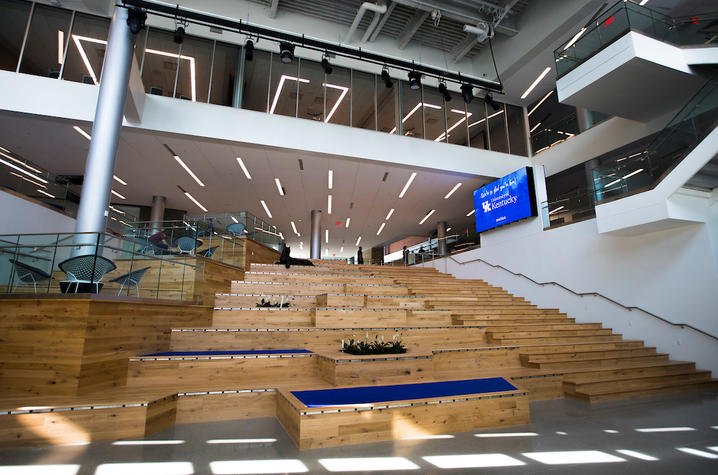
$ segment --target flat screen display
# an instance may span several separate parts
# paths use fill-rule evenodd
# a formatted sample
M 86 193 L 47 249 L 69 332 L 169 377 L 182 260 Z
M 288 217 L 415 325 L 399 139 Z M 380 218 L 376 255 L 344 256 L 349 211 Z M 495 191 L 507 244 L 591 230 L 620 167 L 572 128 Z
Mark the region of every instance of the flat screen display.
M 531 167 L 524 167 L 474 191 L 475 220 L 477 233 L 532 216 L 536 216 L 537 212 L 532 171 Z

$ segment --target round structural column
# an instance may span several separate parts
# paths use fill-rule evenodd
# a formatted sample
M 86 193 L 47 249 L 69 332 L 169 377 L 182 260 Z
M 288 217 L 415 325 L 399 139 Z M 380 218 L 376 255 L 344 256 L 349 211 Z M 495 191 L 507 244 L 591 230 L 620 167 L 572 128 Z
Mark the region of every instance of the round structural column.
M 447 251 L 446 238 L 446 229 L 447 225 L 446 221 L 437 222 L 437 230 L 438 248 L 438 252 L 440 256 L 446 255 Z
M 161 230 L 161 224 L 164 220 L 164 215 L 166 204 L 166 197 L 158 195 L 153 195 L 152 200 L 152 204 L 150 217 L 151 225 L 151 230 L 150 234 L 153 234 Z
M 321 259 L 321 230 L 322 210 L 311 210 L 311 225 L 310 248 L 310 259 Z
M 75 232 L 105 233 L 106 221 L 113 177 L 114 165 L 121 129 L 135 37 L 131 32 L 127 22 L 128 8 L 115 7 L 108 38 L 108 42 L 104 61 L 90 145 L 86 163 L 82 191 Z

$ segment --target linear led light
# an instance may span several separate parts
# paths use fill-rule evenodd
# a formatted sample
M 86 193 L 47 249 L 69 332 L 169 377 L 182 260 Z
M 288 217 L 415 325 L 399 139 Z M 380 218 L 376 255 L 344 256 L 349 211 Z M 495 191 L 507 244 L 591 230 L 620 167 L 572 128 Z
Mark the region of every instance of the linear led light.
M 343 253 L 343 249 L 344 249 L 342 245 L 340 248 L 340 253 Z
M 237 161 L 244 173 L 247 178 L 247 179 L 251 179 L 251 176 L 248 171 L 243 161 L 240 157 L 236 157 L 236 159 Z
M 449 227 L 446 229 L 446 232 L 452 231 L 450 230 L 453 228 Z
M 174 158 L 184 169 L 199 185 L 203 187 L 205 186 L 202 182 L 194 173 L 182 160 L 178 155 L 174 155 Z
M 202 211 L 207 212 L 207 209 L 192 196 L 189 192 L 185 192 L 184 194 L 196 205 L 202 210 Z
M 358 246 L 362 238 L 363 237 L 359 236 L 355 244 L 355 246 Z
M 125 212 L 121 210 L 110 205 L 109 208 L 114 211 L 118 213 L 118 214 L 122 214 L 122 215 L 126 214 Z
M 333 170 L 329 169 L 331 170 L 328 170 L 328 188 L 330 191 L 333 187 Z
M 56 198 L 56 196 L 49 193 L 40 189 L 37 189 L 36 191 L 42 194 L 51 198 Z
M 643 0 L 638 4 L 641 6 L 645 5 L 648 1 L 649 0 Z
M 458 183 L 445 195 L 444 199 L 448 199 L 462 184 L 461 182 L 459 183 Z
M 584 34 L 587 29 L 586 27 L 583 27 L 566 45 L 563 50 L 564 51 L 565 51 L 569 48 Z M 644 2 L 648 0 L 644 0 L 643 4 Z
M 384 223 L 386 222 L 382 223 L 377 232 L 376 235 L 379 235 L 382 231 L 384 228 L 386 223 Z
M 295 234 L 299 235 L 294 221 L 291 221 L 290 223 L 293 230 Z
M 423 224 L 435 211 L 435 209 L 432 209 L 419 223 L 419 224 Z
M 483 118 L 476 122 L 469 124 L 468 128 L 469 127 L 470 128 L 479 124 L 485 121 L 486 121 L 487 118 Z M 497 112 L 488 116 L 488 119 L 490 119 L 503 113 L 505 111 L 501 110 Z
M 541 122 L 537 123 L 531 130 L 530 128 L 530 133 L 532 133 L 543 123 Z
M 551 71 L 551 67 L 546 67 L 544 70 L 522 95 L 520 99 L 525 99 L 533 90 L 546 75 Z
M 388 221 L 391 217 L 393 214 L 393 213 L 395 210 L 393 207 L 388 213 L 385 219 L 386 220 Z
M 272 218 L 272 215 L 267 206 L 264 200 L 260 200 L 261 203 L 263 207 L 269 218 Z
M 48 183 L 48 181 L 41 178 L 21 168 L 2 159 L 0 159 L 0 163 L 1 163 L 18 171 L 30 177 L 43 183 Z M 4 154 L 0 153 L 4 156 L 7 156 Z
M 422 105 L 425 107 L 436 109 L 441 109 L 441 106 L 439 106 L 431 104 L 419 102 L 402 120 L 402 123 L 406 122 Z
M 232 219 L 234 223 L 238 223 L 238 220 L 233 216 L 231 216 L 231 220 Z
M 303 242 L 300 242 L 299 245 L 300 245 L 300 249 L 303 249 Z
M 623 179 L 626 179 L 635 175 L 643 171 L 643 169 L 641 168 L 623 177 Z
M 393 134 L 396 132 L 397 128 L 395 127 L 388 133 Z
M 474 214 L 475 213 L 475 209 L 473 209 L 467 214 L 465 215 L 468 217 Z
M 58 30 L 58 64 L 62 64 L 63 60 L 63 55 L 64 33 L 62 30 Z
M 451 109 L 451 112 L 462 114 L 463 116 L 462 118 L 449 128 L 447 129 L 446 133 L 443 133 L 438 137 L 433 141 L 441 141 L 448 137 L 447 133 L 448 134 L 458 126 L 470 117 L 471 117 L 472 113 L 459 110 L 455 109 Z
M 11 171 L 10 174 L 15 176 L 36 186 L 42 187 L 43 188 L 47 188 L 46 185 L 41 184 L 27 178 L 23 177 L 23 176 Z
M 329 236 L 328 229 L 326 229 L 325 232 L 325 243 L 327 243 L 328 245 L 329 240 Z
M 327 205 L 328 210 L 328 214 L 331 214 L 332 212 L 332 195 L 328 195 L 328 207 Z
M 127 198 L 114 190 L 111 190 L 111 193 L 119 198 L 123 200 L 127 200 L 125 199 Z
M 127 184 L 126 182 L 115 175 L 113 175 L 113 179 L 119 183 L 126 186 Z
M 352 218 L 348 217 L 346 221 L 345 229 L 346 227 L 347 229 L 350 225 L 350 219 Z
M 78 126 L 73 126 L 73 129 L 76 131 L 88 140 L 91 140 L 91 136 Z
M 342 86 L 326 83 L 322 83 L 323 86 L 332 88 L 337 89 L 342 91 L 339 97 L 324 121 L 325 123 L 329 122 L 329 121 L 336 111 L 342 101 L 348 92 L 349 88 Z
M 621 181 L 621 178 L 619 178 L 605 185 L 604 184 L 604 188 L 607 188 Z
M 280 181 L 278 178 L 275 178 L 275 183 L 277 187 L 279 194 L 283 196 L 284 194 Z
M 2 152 L 0 152 L 0 156 L 1 155 L 7 158 L 12 161 L 21 165 L 28 169 L 40 174 L 44 173 L 42 171 L 35 168 L 31 166 L 26 164 L 26 163 L 11 156 Z M 10 153 L 9 150 L 8 153 Z M 2 149 L 5 150 L 7 149 Z
M 547 93 L 531 110 L 527 115 L 529 116 L 547 99 L 554 93 L 554 90 L 553 89 Z
M 413 172 L 412 174 L 406 183 L 404 187 L 399 195 L 399 198 L 403 198 L 403 197 L 416 176 L 416 172 Z
M 282 233 L 283 232 L 279 232 L 279 236 L 283 241 L 284 239 L 284 237 Z
M 277 90 L 274 97 L 270 110 L 269 114 L 274 114 L 275 109 L 285 81 L 288 80 L 298 81 L 301 83 L 309 83 L 309 80 L 286 75 L 282 75 L 278 84 Z
M 549 212 L 548 214 L 551 215 L 557 212 L 562 209 L 564 209 L 564 206 L 561 206 Z

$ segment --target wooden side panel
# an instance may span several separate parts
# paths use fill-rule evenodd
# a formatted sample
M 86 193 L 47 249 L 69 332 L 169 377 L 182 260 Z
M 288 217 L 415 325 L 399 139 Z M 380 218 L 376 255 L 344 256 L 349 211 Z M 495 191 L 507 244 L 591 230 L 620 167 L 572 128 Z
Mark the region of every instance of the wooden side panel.
M 208 422 L 268 417 L 274 417 L 276 413 L 276 404 L 277 392 L 255 392 L 251 393 L 217 394 L 182 396 L 178 399 L 178 403 L 176 423 L 179 424 L 201 422 Z
M 333 365 L 334 373 L 334 384 L 344 386 L 355 385 L 388 384 L 396 383 L 419 382 L 429 379 L 433 379 L 432 362 L 431 358 L 423 358 L 421 359 L 408 359 L 377 361 L 366 361 L 338 362 Z
M 529 400 L 532 401 L 564 398 L 563 379 L 563 375 L 546 375 L 548 376 L 515 378 L 507 378 L 518 388 L 529 392 Z
M 407 310 L 394 310 L 386 311 L 378 310 L 332 309 L 318 308 L 315 310 L 314 325 L 319 328 L 386 327 L 395 327 L 406 326 L 407 322 Z
M 200 302 L 205 305 L 214 305 L 215 294 L 228 292 L 231 288 L 231 284 L 233 280 L 242 280 L 245 272 L 238 268 L 220 263 L 210 259 L 198 259 L 204 267 L 196 273 L 194 287 L 195 301 Z
M 466 351 L 454 351 L 438 352 L 434 354 L 433 363 L 433 367 L 435 376 L 440 379 L 450 379 L 464 376 L 471 377 L 489 369 L 510 368 L 520 368 L 521 366 L 519 355 L 519 348 L 513 349 L 474 349 Z
M 160 400 L 151 402 L 146 409 L 146 416 L 144 436 L 148 436 L 174 425 L 176 421 L 177 409 L 177 405 L 178 397 L 174 395 Z
M 279 260 L 280 255 L 277 251 L 251 239 L 245 238 L 245 269 L 249 269 L 249 266 L 254 263 L 261 263 L 272 264 Z

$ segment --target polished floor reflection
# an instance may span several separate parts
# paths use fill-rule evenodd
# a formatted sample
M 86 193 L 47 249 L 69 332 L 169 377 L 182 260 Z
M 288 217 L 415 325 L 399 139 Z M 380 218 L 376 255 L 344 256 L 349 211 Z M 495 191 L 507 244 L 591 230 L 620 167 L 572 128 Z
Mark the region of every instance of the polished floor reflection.
M 143 440 L 96 443 L 85 446 L 0 450 L 0 474 L 101 475 L 128 474 L 177 475 L 194 474 L 371 472 L 376 473 L 473 473 L 489 471 L 504 473 L 622 473 L 718 473 L 718 391 L 705 391 L 591 405 L 568 399 L 531 403 L 532 424 L 510 428 L 316 450 L 298 451 L 275 419 L 179 425 Z

